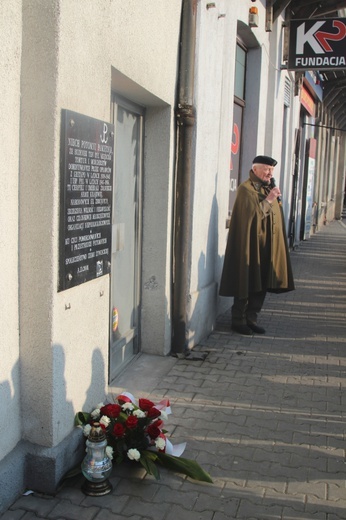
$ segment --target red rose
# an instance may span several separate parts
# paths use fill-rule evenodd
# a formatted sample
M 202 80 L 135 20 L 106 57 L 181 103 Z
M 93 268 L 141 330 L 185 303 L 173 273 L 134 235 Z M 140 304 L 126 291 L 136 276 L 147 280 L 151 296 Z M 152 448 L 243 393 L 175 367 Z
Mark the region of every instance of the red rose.
M 139 408 L 143 411 L 147 411 L 151 409 L 154 405 L 155 404 L 151 401 L 147 399 L 141 398 L 143 399 L 139 399 Z
M 157 420 L 152 423 L 152 426 L 154 426 L 158 428 L 161 428 L 162 424 L 163 426 L 163 421 L 160 419 Z
M 149 409 L 147 413 L 148 418 L 155 418 L 160 416 L 161 414 L 160 410 L 154 407 L 153 407 Z
M 122 437 L 124 435 L 125 431 L 125 430 L 124 426 L 120 423 L 116 423 L 114 426 L 113 431 L 113 435 L 117 437 Z
M 117 418 L 119 415 L 121 411 L 121 406 L 117 404 L 107 404 L 100 409 L 101 415 L 105 415 L 109 417 L 110 418 Z
M 154 423 L 150 425 L 149 425 L 147 429 L 147 432 L 151 439 L 155 439 L 158 438 L 161 432 L 159 428 Z
M 127 428 L 132 429 L 136 428 L 138 421 L 137 417 L 133 416 L 129 416 L 126 421 L 125 424 Z

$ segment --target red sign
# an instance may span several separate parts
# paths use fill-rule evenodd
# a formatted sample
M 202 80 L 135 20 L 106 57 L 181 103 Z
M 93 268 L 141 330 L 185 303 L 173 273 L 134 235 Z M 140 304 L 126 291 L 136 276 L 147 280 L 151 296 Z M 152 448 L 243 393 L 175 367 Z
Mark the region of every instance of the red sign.
M 315 103 L 313 98 L 306 88 L 302 85 L 300 99 L 301 103 L 305 108 L 311 116 L 315 117 Z
M 240 156 L 241 133 L 242 125 L 242 107 L 236 103 L 234 104 L 233 119 L 233 131 L 231 144 L 230 171 L 229 199 L 229 215 L 231 215 L 232 210 L 235 199 L 239 176 Z

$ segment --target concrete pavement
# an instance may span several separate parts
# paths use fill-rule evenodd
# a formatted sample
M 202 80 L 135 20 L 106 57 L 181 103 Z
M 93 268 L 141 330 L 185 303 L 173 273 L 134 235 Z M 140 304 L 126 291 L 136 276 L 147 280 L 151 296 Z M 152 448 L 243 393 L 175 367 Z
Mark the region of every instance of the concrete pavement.
M 87 497 L 80 490 L 82 478 L 69 479 L 53 498 L 36 494 L 20 497 L 0 519 L 7 520 L 51 519 L 56 520 L 239 520 L 344 520 L 346 516 L 345 413 L 346 319 L 346 225 L 341 221 L 336 221 L 325 227 L 291 254 L 297 290 L 283 295 L 268 295 L 260 322 L 267 329 L 267 334 L 244 337 L 230 331 L 229 312 L 220 318 L 216 328 L 193 352 L 206 355 L 204 360 L 194 360 L 140 356 L 117 381 L 116 394 L 125 389 L 140 397 L 150 397 L 154 400 L 169 398 L 173 413 L 169 418 L 167 428 L 173 443 L 188 441 L 184 457 L 196 459 L 212 476 L 214 484 L 199 483 L 161 469 L 161 480 L 157 481 L 137 465 L 114 467 L 112 475 L 113 492 L 102 498 Z

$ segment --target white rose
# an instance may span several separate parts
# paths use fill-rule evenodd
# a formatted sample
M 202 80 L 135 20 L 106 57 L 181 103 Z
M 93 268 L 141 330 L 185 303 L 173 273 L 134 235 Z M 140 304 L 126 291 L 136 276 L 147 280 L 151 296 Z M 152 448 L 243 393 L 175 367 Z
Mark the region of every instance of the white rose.
M 164 449 L 166 445 L 165 439 L 158 437 L 155 441 L 155 446 L 160 450 L 164 450 Z
M 93 419 L 97 419 L 95 418 L 99 417 L 100 413 L 100 409 L 98 408 L 97 408 L 91 412 L 91 416 Z
M 107 446 L 105 451 L 107 456 L 112 460 L 113 458 L 113 448 L 111 446 Z
M 127 411 L 125 410 L 130 410 L 130 411 L 134 409 L 134 407 L 132 403 L 124 403 L 122 406 L 122 410 Z
M 139 460 L 141 456 L 139 451 L 136 449 L 129 449 L 127 453 L 127 455 L 130 460 L 134 460 L 137 461 Z
M 103 425 L 107 428 L 111 421 L 110 420 L 107 416 L 102 416 L 99 422 L 99 423 Z
M 133 412 L 133 415 L 137 417 L 138 418 L 144 418 L 146 417 L 146 413 L 143 411 L 139 409 Z
M 91 426 L 92 425 L 88 424 L 84 426 L 83 431 L 84 436 L 88 437 L 91 430 Z

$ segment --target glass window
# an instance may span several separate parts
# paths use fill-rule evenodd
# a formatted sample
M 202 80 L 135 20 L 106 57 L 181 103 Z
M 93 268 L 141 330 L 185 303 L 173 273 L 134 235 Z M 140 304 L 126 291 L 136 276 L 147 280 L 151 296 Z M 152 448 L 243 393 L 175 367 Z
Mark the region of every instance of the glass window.
M 234 91 L 235 96 L 241 99 L 245 100 L 245 82 L 246 60 L 246 51 L 237 43 L 236 50 L 235 76 L 235 93 Z

